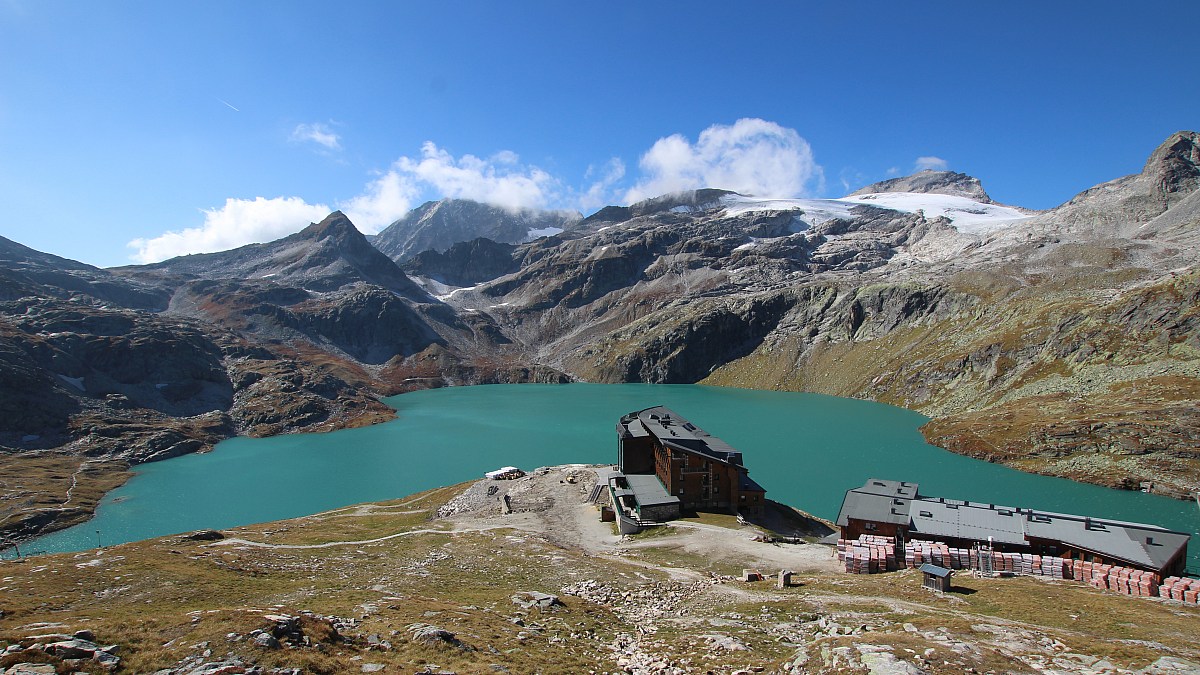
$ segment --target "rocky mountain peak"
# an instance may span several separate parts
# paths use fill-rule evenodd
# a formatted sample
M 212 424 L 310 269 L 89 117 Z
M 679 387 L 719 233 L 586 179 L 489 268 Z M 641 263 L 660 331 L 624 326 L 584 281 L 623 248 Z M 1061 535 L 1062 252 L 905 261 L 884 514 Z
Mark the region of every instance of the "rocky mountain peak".
M 1160 193 L 1165 202 L 1169 204 L 1200 188 L 1200 133 L 1192 131 L 1180 131 L 1170 136 L 1151 154 L 1142 172 L 1143 176 L 1149 179 Z
M 403 262 L 426 250 L 444 252 L 457 243 L 470 241 L 480 237 L 507 244 L 517 244 L 562 231 L 578 222 L 583 217 L 576 212 L 529 209 L 511 209 L 464 199 L 444 199 L 425 203 L 391 224 L 371 240 L 375 247 L 396 261 Z
M 356 238 L 363 237 L 347 216 L 339 210 L 331 213 L 319 223 L 310 224 L 299 233 L 299 238 L 321 240 L 332 237 L 342 241 L 348 238 Z
M 854 192 L 850 196 L 878 193 L 893 192 L 942 194 L 966 197 L 984 203 L 993 203 L 990 197 L 983 188 L 979 179 L 966 174 L 949 171 L 924 170 L 915 174 L 874 183 Z

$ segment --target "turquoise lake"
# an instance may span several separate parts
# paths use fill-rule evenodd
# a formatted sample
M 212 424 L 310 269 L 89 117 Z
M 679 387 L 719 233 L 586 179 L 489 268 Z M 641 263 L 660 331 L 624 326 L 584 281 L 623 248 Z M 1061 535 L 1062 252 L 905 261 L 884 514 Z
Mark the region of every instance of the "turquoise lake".
M 1028 474 L 953 454 L 925 443 L 918 429 L 927 419 L 911 411 L 881 404 L 817 395 L 686 385 L 499 385 L 449 388 L 410 393 L 385 400 L 398 411 L 396 420 L 370 427 L 323 434 L 287 435 L 264 439 L 236 438 L 220 443 L 213 452 L 142 465 L 129 483 L 106 496 L 92 521 L 25 544 L 23 552 L 75 551 L 198 529 L 217 529 L 306 515 L 354 503 L 385 500 L 480 477 L 483 472 L 508 464 L 528 469 L 562 463 L 612 463 L 616 461 L 615 423 L 624 413 L 662 404 L 741 450 L 751 475 L 767 489 L 768 497 L 833 520 L 847 491 L 873 477 L 919 482 L 922 494 L 1150 523 L 1193 534 L 1188 570 L 1200 572 L 1200 510 L 1195 503 Z

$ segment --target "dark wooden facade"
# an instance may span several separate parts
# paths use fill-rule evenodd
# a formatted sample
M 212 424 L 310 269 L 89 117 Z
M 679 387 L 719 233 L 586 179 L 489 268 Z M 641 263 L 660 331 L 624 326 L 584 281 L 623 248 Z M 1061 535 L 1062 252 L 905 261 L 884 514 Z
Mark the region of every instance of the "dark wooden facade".
M 667 447 L 655 438 L 653 442 L 654 471 L 669 494 L 679 496 L 683 509 L 735 513 L 740 513 L 747 516 L 758 516 L 762 514 L 765 500 L 765 491 L 744 485 L 746 472 L 744 467 L 719 461 L 700 454 Z
M 856 540 L 861 535 L 874 535 L 888 537 L 899 540 L 907 539 L 907 527 L 895 523 L 849 518 L 847 525 L 841 526 L 841 538 L 849 540 Z
M 671 421 L 676 428 L 688 428 L 688 439 L 695 447 L 681 447 L 682 441 L 671 438 L 660 438 L 637 418 L 638 413 L 630 413 L 618 425 L 619 467 L 623 473 L 654 473 L 668 493 L 679 498 L 682 508 L 686 510 L 733 513 L 751 517 L 762 516 L 765 508 L 765 490 L 750 478 L 739 453 L 713 438 L 677 416 Z M 693 432 L 714 443 L 721 443 L 721 450 L 705 452 L 705 441 L 695 442 Z

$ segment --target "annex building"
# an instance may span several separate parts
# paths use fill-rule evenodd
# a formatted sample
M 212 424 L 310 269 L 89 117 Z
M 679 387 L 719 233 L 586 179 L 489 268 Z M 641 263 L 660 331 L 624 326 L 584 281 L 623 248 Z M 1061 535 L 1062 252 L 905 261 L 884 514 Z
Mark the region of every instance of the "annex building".
M 678 517 L 683 510 L 724 512 L 753 517 L 762 516 L 765 505 L 765 490 L 750 477 L 739 452 L 720 439 L 709 434 L 668 408 L 658 406 L 624 415 L 616 425 L 618 444 L 618 472 L 609 479 L 622 490 L 615 498 L 620 499 L 644 520 L 663 520 Z
M 1183 573 L 1189 535 L 1152 525 L 920 495 L 916 483 L 871 478 L 861 487 L 847 491 L 837 521 L 843 539 L 850 540 L 865 534 L 893 538 L 900 545 L 909 540 L 939 541 L 953 547 L 970 548 L 989 545 L 996 551 L 1025 553 L 1135 568 L 1164 576 Z

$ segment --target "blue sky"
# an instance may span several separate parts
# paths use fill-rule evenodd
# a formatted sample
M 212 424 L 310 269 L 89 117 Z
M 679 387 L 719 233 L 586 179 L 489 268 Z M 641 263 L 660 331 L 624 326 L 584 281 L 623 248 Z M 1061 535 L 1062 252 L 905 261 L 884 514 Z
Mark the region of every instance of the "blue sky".
M 1200 19 L 1200 2 L 939 3 L 513 2 L 348 3 L 348 8 L 325 2 L 59 2 L 52 0 L 0 0 L 0 234 L 37 249 L 104 267 L 279 237 L 339 207 L 370 233 L 427 199 L 460 195 L 504 204 L 583 210 L 718 179 L 725 187 L 780 196 L 836 197 L 871 182 L 932 165 L 976 175 L 997 201 L 1034 208 L 1050 208 L 1097 183 L 1139 170 L 1151 150 L 1175 130 L 1200 128 L 1199 58 L 1186 28 Z

